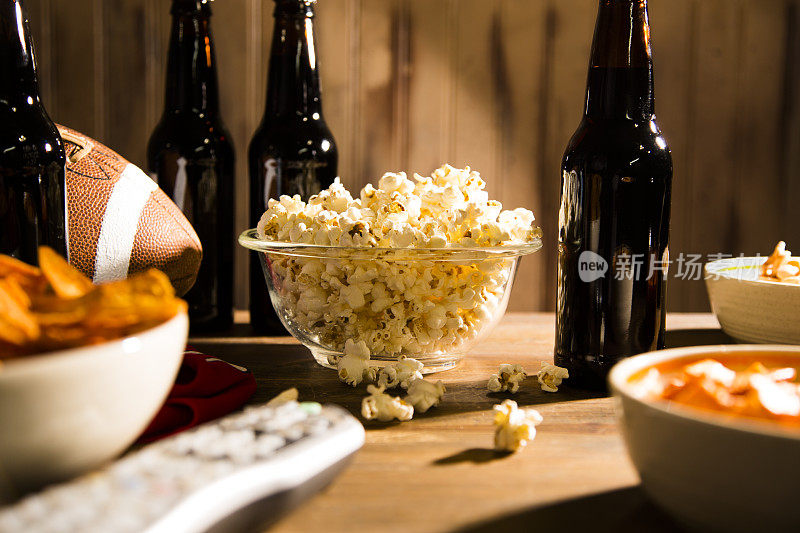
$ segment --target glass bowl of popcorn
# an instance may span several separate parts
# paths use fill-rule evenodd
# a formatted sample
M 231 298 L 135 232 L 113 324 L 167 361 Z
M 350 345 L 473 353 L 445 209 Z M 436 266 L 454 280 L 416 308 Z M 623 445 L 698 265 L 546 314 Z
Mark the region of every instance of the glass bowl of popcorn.
M 242 232 L 238 243 L 259 254 L 271 302 L 286 329 L 310 350 L 318 363 L 334 369 L 347 344 L 368 349 L 371 366 L 383 366 L 405 356 L 424 363 L 424 374 L 454 367 L 470 348 L 497 324 L 506 308 L 519 259 L 542 248 L 541 230 L 533 224 L 533 214 L 526 209 L 503 210 L 500 203 L 488 199 L 480 174 L 470 169 L 458 169 L 445 165 L 427 177 L 388 173 L 379 180 L 378 189 L 368 184 L 355 199 L 338 181 L 304 203 L 298 196 L 270 200 L 257 228 Z

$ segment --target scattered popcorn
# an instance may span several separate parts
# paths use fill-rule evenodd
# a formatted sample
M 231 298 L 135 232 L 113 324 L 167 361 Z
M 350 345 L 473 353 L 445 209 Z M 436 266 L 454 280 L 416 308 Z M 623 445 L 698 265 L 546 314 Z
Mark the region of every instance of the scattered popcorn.
M 416 411 L 425 413 L 431 407 L 439 404 L 446 390 L 441 380 L 434 383 L 421 378 L 413 380 L 408 388 L 408 394 L 405 400 L 413 405 Z
M 390 365 L 384 367 L 377 373 L 377 381 L 379 386 L 383 386 L 389 390 L 398 386 L 404 389 L 409 389 L 409 385 L 416 380 L 421 380 L 423 377 L 421 371 L 425 365 L 415 359 L 401 356 L 398 361 Z
M 534 409 L 519 409 L 515 401 L 508 399 L 500 404 L 494 406 L 495 414 L 494 422 L 495 426 L 495 450 L 515 452 L 526 446 L 529 440 L 533 440 L 536 434 L 535 426 L 541 423 L 543 419 L 539 412 Z
M 371 395 L 362 399 L 362 416 L 369 421 L 374 419 L 386 422 L 395 419 L 402 421 L 407 421 L 412 419 L 414 412 L 414 406 L 398 397 L 392 397 L 384 392 L 385 388 L 381 386 L 367 385 L 367 392 Z
M 487 386 L 488 390 L 492 392 L 500 392 L 507 391 L 513 394 L 519 390 L 520 384 L 527 376 L 522 366 L 518 364 L 501 364 L 498 374 L 492 375 L 489 379 Z
M 344 348 L 344 355 L 338 361 L 337 367 L 340 380 L 354 387 L 361 383 L 363 380 L 374 381 L 375 377 L 375 368 L 369 366 L 370 357 L 370 353 L 364 341 L 355 342 L 351 339 L 347 339 Z
M 547 392 L 558 392 L 558 386 L 560 386 L 563 380 L 569 378 L 569 374 L 567 369 L 542 361 L 541 364 L 541 368 L 537 375 L 538 380 L 541 386 L 541 389 Z
M 293 401 L 297 401 L 299 394 L 297 388 L 291 388 L 282 392 L 267 402 L 266 406 L 276 407 Z
M 271 199 L 256 229 L 261 239 L 334 246 L 382 248 L 365 256 L 363 251 L 337 257 L 304 257 L 270 254 L 268 264 L 277 290 L 281 292 L 282 314 L 306 337 L 331 350 L 343 351 L 346 339 L 364 343 L 374 358 L 455 352 L 476 338 L 505 304 L 503 296 L 513 273 L 514 260 L 508 257 L 491 257 L 468 263 L 436 259 L 422 260 L 401 254 L 402 249 L 485 247 L 527 243 L 542 234 L 529 210 L 503 211 L 501 203 L 489 200 L 484 181 L 477 172 L 445 165 L 426 177 L 415 175 L 411 180 L 403 173 L 387 173 L 378 181 L 378 189 L 368 184 L 355 199 L 337 179 L 329 188 L 303 202 L 299 196 Z

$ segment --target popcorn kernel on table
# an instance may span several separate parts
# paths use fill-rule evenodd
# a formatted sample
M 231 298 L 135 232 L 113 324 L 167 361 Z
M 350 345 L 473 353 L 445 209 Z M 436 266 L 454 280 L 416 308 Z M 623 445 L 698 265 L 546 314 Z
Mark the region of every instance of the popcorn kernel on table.
M 513 394 L 518 392 L 521 383 L 527 376 L 522 366 L 518 364 L 501 364 L 499 369 L 498 374 L 493 374 L 489 379 L 487 383 L 487 387 L 490 392 L 502 392 L 507 391 Z
M 425 365 L 415 359 L 402 356 L 396 362 L 385 366 L 378 371 L 377 376 L 378 385 L 391 389 L 399 386 L 404 389 L 408 389 L 412 382 L 422 378 L 421 371 Z
M 537 378 L 543 391 L 550 392 L 557 392 L 563 380 L 569 378 L 568 369 L 561 367 L 542 361 L 541 364 L 541 368 L 537 374 Z
M 494 445 L 496 450 L 515 452 L 526 446 L 529 441 L 534 439 L 536 434 L 535 426 L 541 423 L 543 419 L 539 412 L 534 409 L 520 409 L 515 401 L 508 399 L 500 404 L 494 406 L 495 415 L 494 419 L 495 429 Z
M 368 420 L 376 420 L 386 422 L 396 419 L 402 421 L 407 421 L 412 419 L 414 412 L 414 406 L 398 397 L 392 397 L 384 392 L 384 387 L 379 387 L 372 385 L 368 385 L 367 388 L 369 395 L 362 400 L 362 416 Z
M 441 380 L 434 382 L 420 378 L 413 380 L 408 388 L 408 394 L 405 399 L 409 403 L 413 405 L 416 411 L 425 413 L 431 407 L 439 405 L 443 396 L 446 391 L 445 387 Z

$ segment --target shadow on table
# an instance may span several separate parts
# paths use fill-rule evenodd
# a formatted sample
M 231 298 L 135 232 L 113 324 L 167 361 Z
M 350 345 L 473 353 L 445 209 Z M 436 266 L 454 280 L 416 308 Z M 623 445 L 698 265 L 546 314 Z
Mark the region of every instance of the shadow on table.
M 457 533 L 492 533 L 500 531 L 583 531 L 595 533 L 602 532 L 637 532 L 646 531 L 650 533 L 685 531 L 668 515 L 650 501 L 639 486 L 596 494 L 557 503 L 528 509 L 495 518 L 459 529 Z
M 666 348 L 673 348 L 705 345 L 728 344 L 735 344 L 734 340 L 717 327 L 713 329 L 682 329 L 670 330 L 666 332 L 665 340 Z
M 442 466 L 451 464 L 464 463 L 482 464 L 509 457 L 513 453 L 486 448 L 472 448 L 435 460 L 432 464 L 436 466 Z
M 253 343 L 222 342 L 195 337 L 189 342 L 193 347 L 207 354 L 250 369 L 256 377 L 257 390 L 250 402 L 254 404 L 265 402 L 284 390 L 293 387 L 298 388 L 300 399 L 340 405 L 355 415 L 360 416 L 362 399 L 367 395 L 364 384 L 355 389 L 340 383 L 335 372 L 321 366 L 316 363 L 307 349 L 299 344 Z M 531 376 L 523 389 L 516 394 L 500 393 L 489 393 L 486 388 L 486 380 L 449 382 L 448 373 L 431 375 L 429 379 L 444 381 L 447 388 L 444 403 L 424 413 L 415 413 L 415 419 L 421 419 L 488 410 L 508 397 L 515 400 L 520 406 L 532 406 L 596 398 L 604 396 L 602 392 L 582 391 L 565 387 L 557 394 L 544 392 L 535 384 L 536 378 Z M 369 429 L 378 429 L 395 425 L 391 423 L 364 422 Z M 395 390 L 390 394 L 403 396 L 405 391 Z
M 356 416 L 360 415 L 362 399 L 367 395 L 364 385 L 354 388 L 343 385 L 338 380 L 336 373 L 317 364 L 305 347 L 291 341 L 255 343 L 224 342 L 195 336 L 190 343 L 202 352 L 219 357 L 229 362 L 250 368 L 256 377 L 258 388 L 250 403 L 263 403 L 287 388 L 298 387 L 301 399 L 341 405 Z M 567 380 L 557 394 L 542 391 L 535 383 L 536 378 L 532 375 L 518 394 L 490 393 L 486 390 L 486 380 L 449 382 L 447 373 L 431 375 L 430 380 L 444 379 L 447 389 L 444 402 L 426 413 L 415 413 L 415 419 L 435 418 L 450 415 L 490 410 L 492 406 L 508 398 L 515 400 L 519 405 L 533 407 L 553 403 L 587 400 L 607 396 L 606 391 L 588 391 L 571 388 Z M 719 329 L 685 329 L 668 331 L 666 335 L 666 347 L 718 344 L 729 344 L 733 341 Z M 367 428 L 378 429 L 395 425 L 391 423 L 365 422 Z M 404 392 L 398 390 L 391 393 L 402 396 Z

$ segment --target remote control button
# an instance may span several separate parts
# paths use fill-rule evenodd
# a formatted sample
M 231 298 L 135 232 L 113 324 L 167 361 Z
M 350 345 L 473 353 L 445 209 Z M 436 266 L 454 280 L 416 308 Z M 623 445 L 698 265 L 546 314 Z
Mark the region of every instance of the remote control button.
M 306 403 L 289 402 L 275 407 L 257 406 L 166 439 L 129 454 L 103 470 L 44 490 L 38 494 L 27 497 L 14 505 L 0 509 L 0 533 L 27 531 L 54 533 L 79 531 L 83 533 L 140 532 L 157 523 L 179 504 L 196 492 L 213 486 L 214 482 L 267 461 L 281 462 L 283 450 L 289 449 L 294 443 L 314 439 L 321 443 L 335 434 L 338 428 L 361 428 L 353 417 L 339 408 L 322 407 L 312 402 Z M 352 453 L 363 443 L 363 433 L 354 432 Z M 230 499 L 219 498 L 228 505 L 236 505 Z M 314 461 L 311 456 L 301 461 Z

